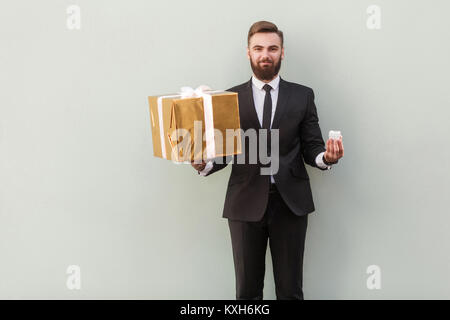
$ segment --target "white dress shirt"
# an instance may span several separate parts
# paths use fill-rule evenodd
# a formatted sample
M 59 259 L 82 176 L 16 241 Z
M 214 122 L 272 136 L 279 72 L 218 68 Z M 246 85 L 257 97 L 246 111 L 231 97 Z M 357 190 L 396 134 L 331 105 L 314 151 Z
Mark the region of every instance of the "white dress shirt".
M 258 79 L 253 74 L 252 79 L 252 86 L 253 98 L 255 106 L 256 111 L 260 125 L 262 126 L 264 103 L 266 91 L 262 88 L 266 83 Z M 276 110 L 277 102 L 278 98 L 280 77 L 278 74 L 275 78 L 268 83 L 272 88 L 270 92 L 272 101 L 272 107 L 271 126 L 273 121 Z M 330 165 L 327 166 L 323 161 L 323 156 L 324 152 L 321 152 L 316 158 L 316 162 L 317 166 L 323 169 L 331 169 Z M 198 171 L 200 175 L 204 176 L 211 170 L 213 166 L 213 162 L 211 160 L 206 163 L 205 167 L 202 171 Z M 275 183 L 273 176 L 271 176 L 271 182 Z

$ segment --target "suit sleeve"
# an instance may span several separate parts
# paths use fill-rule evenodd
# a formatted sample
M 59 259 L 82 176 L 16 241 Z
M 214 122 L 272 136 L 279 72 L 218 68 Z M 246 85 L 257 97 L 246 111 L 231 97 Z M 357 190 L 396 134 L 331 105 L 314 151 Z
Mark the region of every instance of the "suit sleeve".
M 304 118 L 300 126 L 301 150 L 304 160 L 308 164 L 321 170 L 328 170 L 319 167 L 316 162 L 316 157 L 322 152 L 326 151 L 325 144 L 321 132 L 319 125 L 319 120 L 316 107 L 314 101 L 315 96 L 314 92 L 311 88 L 307 95 L 307 110 Z

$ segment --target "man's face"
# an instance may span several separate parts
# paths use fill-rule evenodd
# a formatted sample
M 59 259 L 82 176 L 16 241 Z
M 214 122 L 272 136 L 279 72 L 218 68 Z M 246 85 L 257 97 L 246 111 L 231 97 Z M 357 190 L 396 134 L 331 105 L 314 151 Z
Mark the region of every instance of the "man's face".
M 250 39 L 249 47 L 247 49 L 247 55 L 250 60 L 251 67 L 255 76 L 259 79 L 265 81 L 271 81 L 278 73 L 281 66 L 281 61 L 284 57 L 284 48 L 281 47 L 281 38 L 275 33 L 255 33 Z

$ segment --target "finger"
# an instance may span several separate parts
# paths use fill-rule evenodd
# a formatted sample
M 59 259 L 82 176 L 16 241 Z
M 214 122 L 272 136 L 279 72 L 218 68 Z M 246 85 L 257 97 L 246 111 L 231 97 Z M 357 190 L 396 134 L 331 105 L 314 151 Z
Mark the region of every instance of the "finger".
M 332 141 L 330 138 L 327 142 L 326 157 L 328 159 L 330 159 L 331 158 L 333 146 Z
M 335 161 L 337 149 L 336 148 L 336 143 L 333 139 L 332 146 L 332 161 Z
M 335 151 L 336 151 L 335 147 L 335 143 L 331 138 L 329 152 L 327 155 L 327 159 L 331 162 L 334 162 L 335 160 Z
M 335 140 L 335 153 L 336 161 L 339 156 L 340 150 L 338 142 L 338 140 Z
M 326 152 L 324 152 L 328 155 L 329 152 L 331 148 L 330 144 L 330 140 L 327 140 L 326 145 Z
M 203 166 L 200 164 L 196 164 L 192 163 L 192 167 L 197 170 L 198 170 Z
M 339 149 L 340 153 L 339 151 L 339 157 L 343 157 L 344 153 L 344 149 L 342 141 L 342 137 L 338 142 Z

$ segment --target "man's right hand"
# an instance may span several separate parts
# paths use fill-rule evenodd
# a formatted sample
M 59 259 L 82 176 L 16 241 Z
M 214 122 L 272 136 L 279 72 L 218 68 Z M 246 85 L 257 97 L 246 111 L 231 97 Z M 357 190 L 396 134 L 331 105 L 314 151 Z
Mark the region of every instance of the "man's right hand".
M 203 160 L 202 163 L 196 163 L 192 162 L 191 164 L 194 169 L 198 171 L 202 171 L 205 168 L 206 164 Z

